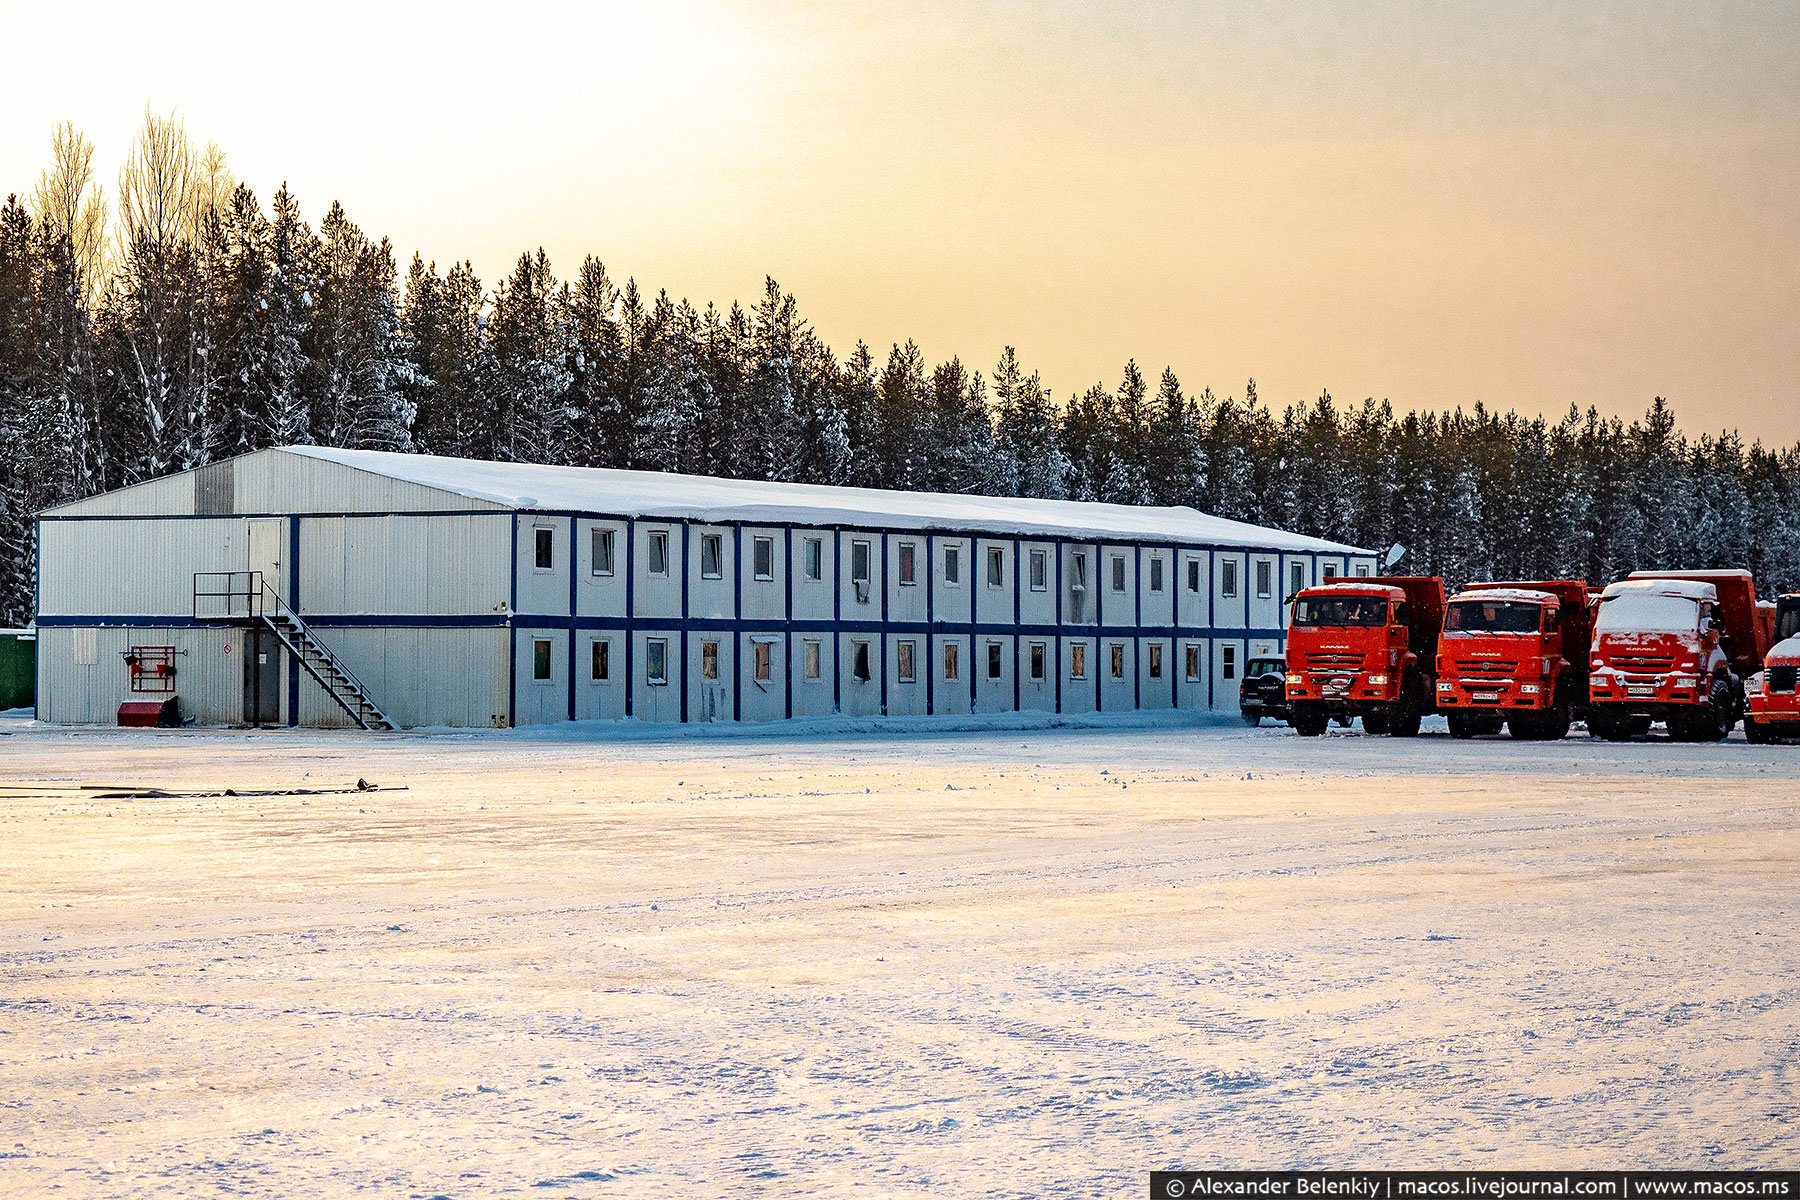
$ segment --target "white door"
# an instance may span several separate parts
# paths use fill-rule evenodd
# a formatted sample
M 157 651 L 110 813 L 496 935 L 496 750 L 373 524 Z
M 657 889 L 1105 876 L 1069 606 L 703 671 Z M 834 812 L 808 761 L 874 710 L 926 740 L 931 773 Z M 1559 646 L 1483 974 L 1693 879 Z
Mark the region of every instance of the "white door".
M 278 596 L 285 595 L 282 584 L 282 544 L 285 537 L 287 521 L 280 519 L 252 519 L 247 522 L 247 571 L 261 573 L 265 585 Z

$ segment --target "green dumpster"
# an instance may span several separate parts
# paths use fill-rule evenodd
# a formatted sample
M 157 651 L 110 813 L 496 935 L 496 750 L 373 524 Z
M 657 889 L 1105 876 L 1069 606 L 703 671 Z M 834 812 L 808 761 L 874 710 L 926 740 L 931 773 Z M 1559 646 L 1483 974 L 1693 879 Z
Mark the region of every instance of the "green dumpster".
M 22 630 L 0 630 L 0 710 L 30 707 L 34 704 L 36 668 L 36 636 L 34 632 Z

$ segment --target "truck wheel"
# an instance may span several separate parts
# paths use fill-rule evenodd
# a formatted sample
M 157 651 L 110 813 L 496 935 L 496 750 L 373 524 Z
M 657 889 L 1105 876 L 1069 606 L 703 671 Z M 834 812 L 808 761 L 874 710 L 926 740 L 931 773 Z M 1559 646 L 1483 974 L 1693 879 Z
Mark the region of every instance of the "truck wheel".
M 1449 731 L 1452 737 L 1458 739 L 1470 739 L 1485 731 L 1481 728 L 1482 722 L 1473 714 L 1452 711 L 1446 715 Z
M 1716 679 L 1711 689 L 1708 702 L 1694 713 L 1690 727 L 1691 740 L 1702 742 L 1716 742 L 1726 738 L 1736 723 L 1736 712 L 1735 699 L 1729 683 L 1722 679 Z
M 1779 740 L 1770 729 L 1750 716 L 1746 715 L 1743 722 L 1745 737 L 1749 743 L 1761 745 L 1772 744 Z
M 1369 712 L 1362 715 L 1362 720 L 1364 732 L 1369 735 L 1385 735 L 1389 732 L 1390 723 L 1389 714 L 1385 712 Z
M 1422 718 L 1422 702 L 1419 694 L 1420 684 L 1417 676 L 1408 676 L 1402 685 L 1401 698 L 1391 714 L 1388 732 L 1390 736 L 1408 738 L 1416 736 L 1419 731 Z
M 1259 727 L 1261 718 L 1259 714 L 1247 712 L 1242 712 L 1241 715 L 1244 722 L 1248 727 L 1253 728 Z
M 1304 737 L 1317 737 L 1324 733 L 1328 723 L 1328 718 L 1322 707 L 1315 703 L 1301 702 L 1294 705 L 1291 720 L 1292 725 L 1298 735 Z
M 1510 735 L 1514 740 L 1541 740 L 1544 736 L 1542 723 L 1536 713 L 1522 713 L 1513 715 L 1507 718 L 1507 728 Z
M 1561 740 L 1566 737 L 1573 722 L 1573 715 L 1570 707 L 1566 702 L 1559 704 L 1541 715 L 1541 735 L 1544 740 Z
M 1647 736 L 1653 724 L 1653 720 L 1648 716 L 1635 716 L 1627 719 L 1626 725 L 1629 737 L 1640 737 Z

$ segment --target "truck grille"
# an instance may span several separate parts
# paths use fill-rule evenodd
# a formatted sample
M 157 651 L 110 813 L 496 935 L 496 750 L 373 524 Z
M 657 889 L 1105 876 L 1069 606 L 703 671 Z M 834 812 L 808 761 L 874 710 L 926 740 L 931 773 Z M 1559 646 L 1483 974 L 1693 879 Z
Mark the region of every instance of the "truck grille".
M 1611 658 L 1611 664 L 1615 669 L 1630 674 L 1667 674 L 1674 668 L 1674 658 L 1669 655 L 1627 654 L 1613 654 Z
M 1793 665 L 1771 666 L 1767 672 L 1767 687 L 1770 692 L 1791 693 L 1797 690 L 1797 673 L 1800 669 Z
M 1305 665 L 1310 669 L 1319 670 L 1323 669 L 1356 670 L 1363 665 L 1363 655 L 1356 653 L 1343 653 L 1322 652 L 1306 654 Z
M 1454 664 L 1458 674 L 1464 677 L 1490 677 L 1501 679 L 1513 677 L 1519 671 L 1516 663 L 1485 659 L 1477 660 L 1458 660 Z

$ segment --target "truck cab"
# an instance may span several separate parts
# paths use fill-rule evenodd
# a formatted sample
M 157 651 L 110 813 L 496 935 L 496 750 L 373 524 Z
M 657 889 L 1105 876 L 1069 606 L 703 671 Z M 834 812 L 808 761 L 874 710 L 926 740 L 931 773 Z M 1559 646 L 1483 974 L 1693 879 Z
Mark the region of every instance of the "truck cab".
M 1473 583 L 1448 601 L 1437 660 L 1436 700 L 1455 738 L 1497 733 L 1503 724 L 1519 739 L 1561 739 L 1587 703 L 1590 638 L 1588 587 L 1582 581 Z
M 1716 741 L 1727 736 L 1744 708 L 1744 679 L 1760 667 L 1768 636 L 1758 620 L 1753 586 L 1747 572 L 1710 571 L 1687 573 L 1638 573 L 1605 589 L 1598 605 L 1590 670 L 1590 732 L 1609 740 L 1623 740 L 1646 731 L 1652 721 L 1662 720 L 1675 740 Z
M 1319 736 L 1332 718 L 1362 717 L 1365 732 L 1414 737 L 1424 714 L 1433 710 L 1435 689 L 1432 677 L 1444 607 L 1443 581 L 1434 577 L 1376 577 L 1332 582 L 1300 590 L 1292 601 L 1286 662 L 1285 688 L 1291 711 L 1290 722 L 1301 736 Z

